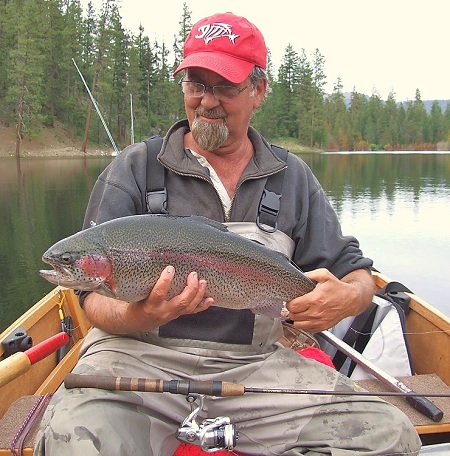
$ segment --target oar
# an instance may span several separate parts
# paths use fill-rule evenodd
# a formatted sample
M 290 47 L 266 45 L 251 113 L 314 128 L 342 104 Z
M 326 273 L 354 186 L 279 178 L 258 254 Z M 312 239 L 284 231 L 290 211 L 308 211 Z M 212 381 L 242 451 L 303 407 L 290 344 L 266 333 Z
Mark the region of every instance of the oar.
M 18 352 L 1 361 L 0 362 L 0 388 L 11 381 L 29 370 L 32 365 L 50 355 L 68 342 L 70 336 L 65 332 L 61 332 L 39 343 L 23 352 Z
M 403 383 L 385 372 L 373 363 L 367 359 L 356 350 L 328 331 L 321 331 L 319 335 L 370 373 L 384 384 L 396 391 L 401 393 L 405 393 L 405 397 L 411 406 L 435 422 L 441 421 L 443 417 L 443 411 L 425 397 L 417 394 Z M 425 394 L 429 397 L 435 397 L 431 394 Z M 375 395 L 386 395 L 377 393 Z
M 223 381 L 201 381 L 179 380 L 168 380 L 158 379 L 102 376 L 68 373 L 65 377 L 64 384 L 66 388 L 94 388 L 113 391 L 131 391 L 178 394 L 186 395 L 193 394 L 200 394 L 219 397 L 240 396 L 246 393 L 256 393 L 310 395 L 356 396 L 380 396 L 421 397 L 425 396 L 432 397 L 450 397 L 450 394 L 403 392 L 377 392 L 346 390 L 322 390 L 316 389 L 306 390 L 298 389 L 247 387 L 239 383 Z

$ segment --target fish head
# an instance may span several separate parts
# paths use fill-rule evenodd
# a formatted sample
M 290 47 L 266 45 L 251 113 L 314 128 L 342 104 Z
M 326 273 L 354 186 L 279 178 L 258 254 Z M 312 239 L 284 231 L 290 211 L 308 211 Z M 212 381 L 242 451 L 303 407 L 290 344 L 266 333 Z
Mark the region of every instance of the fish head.
M 108 255 L 98 243 L 92 242 L 85 242 L 82 236 L 73 235 L 56 243 L 45 252 L 42 257 L 43 262 L 53 267 L 51 270 L 40 270 L 39 272 L 42 277 L 51 283 L 75 289 L 81 290 L 92 291 L 104 289 L 106 294 L 114 294 L 111 291 L 112 262 Z

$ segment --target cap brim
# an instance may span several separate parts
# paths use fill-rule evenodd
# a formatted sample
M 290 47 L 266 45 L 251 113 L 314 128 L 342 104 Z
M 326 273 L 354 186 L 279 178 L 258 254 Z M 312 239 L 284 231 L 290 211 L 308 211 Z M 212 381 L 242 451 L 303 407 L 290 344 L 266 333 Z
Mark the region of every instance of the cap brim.
M 246 79 L 255 65 L 254 63 L 235 58 L 229 55 L 216 52 L 197 52 L 191 54 L 184 59 L 173 74 L 175 75 L 182 70 L 192 67 L 196 67 L 206 69 L 216 73 L 233 83 L 240 83 Z

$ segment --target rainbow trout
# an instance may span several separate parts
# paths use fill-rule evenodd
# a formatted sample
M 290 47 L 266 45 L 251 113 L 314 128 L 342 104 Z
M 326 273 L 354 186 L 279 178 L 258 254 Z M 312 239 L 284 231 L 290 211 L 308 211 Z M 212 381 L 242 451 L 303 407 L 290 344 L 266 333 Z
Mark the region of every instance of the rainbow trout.
M 168 299 L 180 293 L 185 287 L 188 274 L 193 271 L 197 271 L 199 277 L 207 281 L 206 295 L 214 298 L 214 305 L 234 309 L 250 309 L 257 314 L 262 314 L 275 318 L 280 317 L 285 303 L 312 290 L 315 285 L 298 267 L 282 254 L 227 230 L 225 225 L 200 216 L 180 217 L 161 215 L 135 215 L 112 220 L 79 232 L 56 243 L 45 252 L 42 260 L 52 266 L 54 270 L 41 270 L 39 274 L 51 283 L 81 290 L 88 290 L 121 300 L 135 302 L 146 298 L 165 267 L 172 264 L 175 268 L 175 277 L 168 295 Z

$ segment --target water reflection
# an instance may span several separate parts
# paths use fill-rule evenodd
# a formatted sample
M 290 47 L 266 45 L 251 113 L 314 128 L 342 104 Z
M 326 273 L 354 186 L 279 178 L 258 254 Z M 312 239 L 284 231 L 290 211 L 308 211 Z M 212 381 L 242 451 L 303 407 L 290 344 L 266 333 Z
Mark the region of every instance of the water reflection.
M 77 158 L 69 159 L 54 158 L 50 159 L 33 158 L 35 159 L 0 159 L 0 210 L 3 215 L 0 229 L 0 332 L 46 293 L 52 289 L 52 285 L 43 280 L 37 272 L 43 266 L 41 255 L 51 244 L 81 228 L 84 212 L 92 186 L 100 170 L 106 166 L 110 159 L 81 159 Z
M 324 187 L 341 220 L 344 232 L 357 235 L 366 255 L 375 259 L 375 266 L 394 280 L 400 281 L 450 316 L 450 287 L 447 259 L 450 254 L 450 232 L 448 225 L 450 210 L 450 154 L 303 154 L 302 158 L 309 164 Z M 41 255 L 50 245 L 80 229 L 84 212 L 92 186 L 98 174 L 109 163 L 110 158 L 37 158 L 33 159 L 0 159 L 0 211 L 3 219 L 0 226 L 0 332 L 53 287 L 36 272 L 42 268 Z
M 321 181 L 342 223 L 343 231 L 357 236 L 366 255 L 374 259 L 376 267 L 394 280 L 402 282 L 420 296 L 450 316 L 450 283 L 448 279 L 449 268 L 447 259 L 450 254 L 450 231 L 448 227 L 450 212 L 450 153 L 429 153 L 413 154 L 409 153 L 387 154 L 327 154 L 303 156 Z
M 421 193 L 430 191 L 439 192 L 441 188 L 449 188 L 450 170 L 450 154 L 380 154 L 376 153 L 368 154 L 353 153 L 355 154 L 305 154 L 301 157 L 309 164 L 334 202 L 337 211 L 344 201 L 352 198 L 357 199 L 369 197 L 375 201 L 385 197 L 390 200 L 395 200 L 396 193 L 400 189 L 411 193 L 417 200 Z

